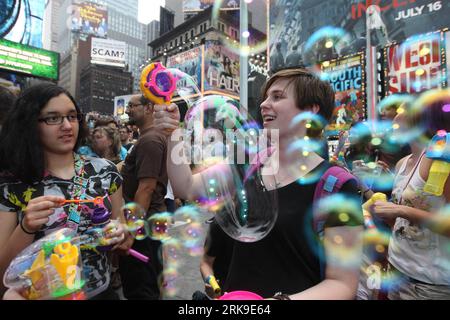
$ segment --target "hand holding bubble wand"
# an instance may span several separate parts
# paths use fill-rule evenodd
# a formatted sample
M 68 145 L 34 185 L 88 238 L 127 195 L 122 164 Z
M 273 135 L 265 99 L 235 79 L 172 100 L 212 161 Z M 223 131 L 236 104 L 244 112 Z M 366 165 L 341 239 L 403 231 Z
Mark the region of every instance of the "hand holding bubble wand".
M 118 229 L 115 224 L 119 222 L 112 222 L 105 228 L 94 228 L 90 229 L 84 234 L 80 238 L 80 244 L 82 247 L 85 246 L 89 248 L 93 248 L 99 251 L 106 251 L 111 250 L 112 246 L 111 241 L 116 240 L 112 238 L 109 238 L 109 234 L 114 232 Z M 145 263 L 149 263 L 149 258 L 146 256 L 133 249 L 128 249 L 127 253 L 137 259 Z

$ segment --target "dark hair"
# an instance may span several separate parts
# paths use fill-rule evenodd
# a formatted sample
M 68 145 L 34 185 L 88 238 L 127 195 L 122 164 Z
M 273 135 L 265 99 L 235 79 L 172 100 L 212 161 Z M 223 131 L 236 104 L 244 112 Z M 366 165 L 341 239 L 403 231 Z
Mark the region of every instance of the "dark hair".
M 26 183 L 31 184 L 42 180 L 44 175 L 45 167 L 44 153 L 38 132 L 38 120 L 41 111 L 51 99 L 64 93 L 73 103 L 78 113 L 81 113 L 80 109 L 74 99 L 68 91 L 52 83 L 41 83 L 24 90 L 16 101 L 14 107 L 9 114 L 0 133 L 0 169 Z M 83 117 L 79 123 L 79 131 L 76 144 L 74 150 L 78 149 L 87 131 Z
M 153 104 L 150 100 L 143 95 L 141 95 L 139 99 L 140 103 L 145 106 L 149 105 L 152 106 Z
M 320 107 L 318 114 L 324 118 L 327 123 L 330 121 L 333 111 L 335 103 L 335 95 L 331 86 L 327 81 L 323 81 L 306 70 L 301 68 L 297 68 L 295 69 L 284 69 L 277 72 L 269 79 L 263 88 L 262 95 L 264 100 L 267 96 L 267 92 L 272 85 L 279 79 L 289 79 L 289 83 L 287 86 L 293 85 L 295 95 L 296 105 L 300 110 L 304 110 L 310 108 L 314 105 L 318 105 Z
M 9 90 L 3 86 L 0 85 L 0 125 L 2 124 L 9 111 L 10 111 L 13 106 L 16 99 L 16 96 Z
M 119 127 L 119 131 L 122 129 L 124 129 L 129 133 L 133 132 L 132 131 L 132 129 L 127 125 L 124 124 Z

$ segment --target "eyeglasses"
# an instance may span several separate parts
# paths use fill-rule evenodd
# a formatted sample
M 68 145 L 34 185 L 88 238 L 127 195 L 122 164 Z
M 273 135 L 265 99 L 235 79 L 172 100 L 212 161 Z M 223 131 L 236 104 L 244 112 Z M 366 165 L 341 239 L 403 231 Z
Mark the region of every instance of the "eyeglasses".
M 138 106 L 143 105 L 142 103 L 134 104 L 130 102 L 130 103 L 127 104 L 127 108 L 131 109 Z
M 66 117 L 68 121 L 72 123 L 81 121 L 83 117 L 83 114 L 77 113 L 79 114 L 72 114 L 64 116 L 59 115 L 55 115 L 42 118 L 38 119 L 39 122 L 44 122 L 48 125 L 61 125 Z

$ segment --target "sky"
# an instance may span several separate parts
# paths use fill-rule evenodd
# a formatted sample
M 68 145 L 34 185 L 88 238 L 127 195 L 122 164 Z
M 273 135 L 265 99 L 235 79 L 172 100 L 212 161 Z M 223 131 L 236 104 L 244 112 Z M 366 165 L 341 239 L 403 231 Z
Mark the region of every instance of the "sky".
M 160 11 L 159 7 L 165 5 L 165 0 L 139 0 L 139 8 L 138 21 L 146 24 L 152 21 L 153 20 L 158 20 L 159 22 L 159 17 Z

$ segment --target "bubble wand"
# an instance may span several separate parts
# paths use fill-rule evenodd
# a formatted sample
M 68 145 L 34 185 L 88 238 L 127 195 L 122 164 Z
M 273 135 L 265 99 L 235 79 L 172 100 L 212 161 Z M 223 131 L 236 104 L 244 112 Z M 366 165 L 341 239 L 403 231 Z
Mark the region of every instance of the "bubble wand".
M 77 199 L 65 200 L 61 202 L 61 206 L 62 205 L 70 203 L 93 203 L 93 204 L 98 206 L 103 204 L 104 202 L 103 197 L 100 196 L 93 199 Z

